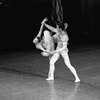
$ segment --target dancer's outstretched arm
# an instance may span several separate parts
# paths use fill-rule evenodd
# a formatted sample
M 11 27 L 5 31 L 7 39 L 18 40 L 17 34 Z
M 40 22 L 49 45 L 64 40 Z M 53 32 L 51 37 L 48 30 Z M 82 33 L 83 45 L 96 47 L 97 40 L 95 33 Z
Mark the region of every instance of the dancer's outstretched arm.
M 45 23 L 44 24 L 47 28 L 53 32 L 56 32 L 56 28 L 53 27 Z
M 62 48 L 57 49 L 49 53 L 53 54 L 56 53 L 60 53 L 61 52 L 67 48 L 67 44 L 64 44 Z

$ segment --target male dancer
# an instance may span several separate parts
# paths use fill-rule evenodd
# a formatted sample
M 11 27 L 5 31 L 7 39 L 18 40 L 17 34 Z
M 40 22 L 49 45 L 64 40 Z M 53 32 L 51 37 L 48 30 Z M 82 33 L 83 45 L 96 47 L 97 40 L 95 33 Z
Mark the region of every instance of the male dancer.
M 54 80 L 54 75 L 55 65 L 54 65 L 56 61 L 57 61 L 60 56 L 61 53 L 61 57 L 62 56 L 67 67 L 68 67 L 75 77 L 75 82 L 80 82 L 80 80 L 74 67 L 71 65 L 70 60 L 68 54 L 68 50 L 67 46 L 69 38 L 66 31 L 61 29 L 61 27 L 60 29 L 58 25 L 57 28 L 55 28 L 45 23 L 45 21 L 43 21 L 42 24 L 44 24 L 47 28 L 53 32 L 57 33 L 54 35 L 53 34 L 53 38 L 57 39 L 57 46 L 56 50 L 51 52 L 53 55 L 49 60 L 50 60 L 50 66 L 48 76 L 49 77 L 45 80 Z M 67 22 L 65 25 L 65 29 L 66 29 L 68 25 L 67 26 Z M 47 18 L 44 19 L 47 20 Z

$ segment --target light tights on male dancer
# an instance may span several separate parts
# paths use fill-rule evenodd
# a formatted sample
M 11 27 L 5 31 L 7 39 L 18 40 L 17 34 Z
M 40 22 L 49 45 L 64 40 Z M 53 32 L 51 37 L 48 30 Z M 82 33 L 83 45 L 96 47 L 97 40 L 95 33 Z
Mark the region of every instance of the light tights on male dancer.
M 56 50 L 51 53 L 53 54 L 50 58 L 50 65 L 49 69 L 48 78 L 45 80 L 54 80 L 54 75 L 55 67 L 55 63 L 58 59 L 60 56 L 61 55 L 62 56 L 67 67 L 68 67 L 75 77 L 75 82 L 80 82 L 80 80 L 76 71 L 74 67 L 71 65 L 70 60 L 68 54 L 68 50 L 67 46 L 68 42 L 69 39 L 66 31 L 61 29 L 61 27 L 60 29 L 58 25 L 57 28 L 53 28 L 53 27 L 45 23 L 43 23 L 47 28 L 56 33 L 57 34 L 53 35 L 53 38 L 57 39 L 57 46 Z

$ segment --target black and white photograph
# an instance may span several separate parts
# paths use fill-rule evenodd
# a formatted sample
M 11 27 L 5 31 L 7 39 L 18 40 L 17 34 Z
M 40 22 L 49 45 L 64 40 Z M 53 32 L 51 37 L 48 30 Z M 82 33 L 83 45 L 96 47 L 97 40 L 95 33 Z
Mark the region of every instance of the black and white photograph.
M 100 0 L 0 0 L 0 59 L 0 100 L 100 100 L 100 24 Z

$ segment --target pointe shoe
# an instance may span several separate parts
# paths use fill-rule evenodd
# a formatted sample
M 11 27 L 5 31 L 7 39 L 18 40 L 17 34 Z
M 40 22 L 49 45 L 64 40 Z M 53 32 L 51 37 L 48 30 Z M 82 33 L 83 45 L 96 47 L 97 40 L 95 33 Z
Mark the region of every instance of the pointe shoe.
M 54 78 L 48 78 L 45 80 L 54 80 Z
M 80 82 L 80 79 L 76 79 L 75 81 L 76 83 Z

